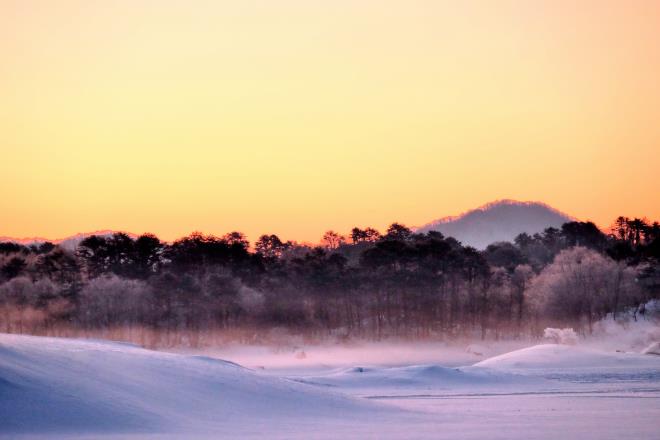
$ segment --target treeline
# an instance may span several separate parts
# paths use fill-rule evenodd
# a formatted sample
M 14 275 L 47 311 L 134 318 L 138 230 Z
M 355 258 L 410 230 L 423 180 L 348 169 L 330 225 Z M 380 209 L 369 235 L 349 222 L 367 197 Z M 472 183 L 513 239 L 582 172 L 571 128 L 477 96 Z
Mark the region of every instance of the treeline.
M 449 338 L 458 336 L 503 337 L 538 336 L 546 325 L 570 326 L 587 333 L 594 322 L 608 315 L 615 317 L 626 309 L 644 312 L 642 304 L 660 293 L 660 225 L 642 220 L 619 217 L 607 235 L 590 222 L 570 222 L 535 235 L 521 234 L 512 242 L 494 243 L 482 252 L 436 232 L 419 234 L 396 222 L 382 234 L 372 228 L 355 228 L 346 236 L 330 231 L 323 236 L 321 245 L 313 247 L 280 240 L 276 235 L 262 235 L 252 247 L 243 234 L 234 231 L 221 237 L 193 233 L 169 244 L 148 233 L 135 238 L 123 233 L 85 238 L 73 252 L 50 243 L 31 246 L 0 242 L 0 331 L 42 334 L 98 334 L 119 330 L 120 336 L 149 345 L 193 344 L 208 343 L 209 334 L 267 335 L 279 332 L 297 333 L 319 337 L 383 338 L 388 336 Z

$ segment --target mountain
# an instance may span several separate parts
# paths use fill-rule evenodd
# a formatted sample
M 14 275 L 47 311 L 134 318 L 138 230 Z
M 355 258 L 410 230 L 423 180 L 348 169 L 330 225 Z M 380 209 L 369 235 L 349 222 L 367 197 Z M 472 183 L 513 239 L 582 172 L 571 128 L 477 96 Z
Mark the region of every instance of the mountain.
M 17 238 L 1 236 L 0 238 L 0 242 L 11 242 L 21 244 L 27 246 L 35 244 L 37 245 L 45 242 L 49 242 L 60 245 L 60 247 L 71 250 L 75 249 L 81 241 L 88 237 L 93 235 L 102 236 L 108 236 L 121 231 L 105 230 L 101 230 L 97 231 L 80 233 L 68 237 L 57 239 L 49 239 L 40 237 Z M 137 238 L 137 235 L 132 233 L 128 233 L 126 234 L 133 238 Z
M 39 244 L 50 241 L 51 242 L 56 242 L 43 237 L 28 237 L 20 238 L 4 236 L 0 236 L 0 242 L 9 242 L 23 245 L 28 246 L 35 244 Z
M 531 234 L 542 231 L 548 227 L 559 227 L 564 223 L 575 219 L 543 203 L 537 202 L 523 202 L 511 200 L 501 200 L 486 204 L 480 207 L 457 216 L 446 217 L 430 222 L 416 230 L 422 233 L 434 230 L 455 238 L 464 244 L 472 246 L 478 249 L 484 249 L 487 245 L 499 241 L 512 241 L 519 233 L 526 232 Z M 0 242 L 14 242 L 26 245 L 43 243 L 49 241 L 68 249 L 74 249 L 85 238 L 92 235 L 107 236 L 119 231 L 107 230 L 101 230 L 92 232 L 81 233 L 65 238 L 53 240 L 39 237 L 23 238 L 0 237 Z M 133 238 L 137 238 L 135 234 L 128 233 Z
M 446 236 L 454 237 L 465 245 L 469 245 L 479 249 L 483 249 L 492 243 L 500 241 L 512 241 L 519 233 L 526 232 L 530 234 L 540 232 L 549 227 L 559 227 L 564 223 L 575 219 L 543 203 L 537 202 L 523 202 L 511 200 L 501 200 L 484 205 L 457 216 L 439 219 L 417 229 L 417 232 L 439 231 Z

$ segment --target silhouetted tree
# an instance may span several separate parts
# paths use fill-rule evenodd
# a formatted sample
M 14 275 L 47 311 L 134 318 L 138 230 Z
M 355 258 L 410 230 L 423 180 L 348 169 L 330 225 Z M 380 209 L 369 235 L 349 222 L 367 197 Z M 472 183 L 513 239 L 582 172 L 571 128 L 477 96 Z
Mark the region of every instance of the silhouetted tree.
M 34 244 L 29 247 L 31 252 L 37 254 L 45 254 L 52 251 L 55 247 L 54 243 L 48 242 L 42 242 L 44 243 Z
M 1 273 L 8 281 L 22 274 L 27 266 L 25 259 L 16 256 L 12 258 L 1 268 Z
M 600 251 L 604 250 L 607 244 L 607 238 L 605 234 L 601 232 L 595 224 L 591 222 L 585 222 L 573 221 L 562 224 L 561 233 L 567 247 L 582 246 Z
M 330 230 L 323 234 L 322 240 L 322 244 L 327 248 L 332 250 L 336 249 L 345 242 L 345 238 L 335 231 Z
M 394 222 L 390 225 L 387 230 L 384 238 L 394 240 L 405 240 L 409 239 L 412 235 L 412 231 L 407 227 L 399 223 Z
M 357 227 L 354 227 L 351 231 L 351 232 L 350 236 L 353 244 L 356 244 L 367 240 L 367 235 L 365 231 Z
M 0 242 L 0 254 L 7 255 L 17 253 L 28 253 L 28 248 L 17 243 L 11 242 Z
M 223 236 L 223 240 L 231 246 L 238 246 L 248 250 L 249 247 L 249 242 L 244 234 L 240 232 L 234 231 Z
M 146 233 L 139 236 L 134 242 L 133 265 L 133 272 L 135 277 L 144 279 L 157 272 L 160 264 L 162 264 L 162 254 L 164 249 L 164 245 L 155 235 Z
M 376 229 L 369 227 L 367 227 L 364 231 L 365 241 L 370 242 L 374 242 L 378 241 L 381 237 L 381 234 Z
M 527 263 L 527 260 L 519 248 L 508 242 L 500 242 L 498 243 L 494 243 L 488 246 L 484 252 L 484 255 L 486 259 L 491 266 L 503 268 L 509 272 L 512 272 L 518 266 Z
M 270 235 L 263 235 L 259 238 L 255 244 L 255 248 L 256 252 L 260 254 L 265 258 L 269 259 L 273 259 L 277 258 L 281 256 L 283 252 L 288 246 L 287 244 L 282 242 L 277 235 L 272 234 Z
M 107 241 L 105 237 L 94 235 L 84 238 L 77 248 L 76 254 L 81 261 L 82 265 L 87 277 L 91 279 L 99 276 L 108 270 L 107 245 Z
M 75 287 L 81 284 L 81 268 L 75 255 L 56 246 L 54 250 L 46 254 L 41 255 L 36 262 L 36 270 L 39 275 L 59 284 L 66 287 Z

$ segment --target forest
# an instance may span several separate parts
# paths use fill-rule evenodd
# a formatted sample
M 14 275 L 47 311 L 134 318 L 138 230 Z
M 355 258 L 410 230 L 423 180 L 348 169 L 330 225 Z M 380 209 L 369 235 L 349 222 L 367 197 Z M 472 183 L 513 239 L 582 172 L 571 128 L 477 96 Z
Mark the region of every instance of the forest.
M 635 320 L 644 314 L 644 303 L 660 296 L 660 225 L 643 219 L 618 217 L 606 233 L 590 222 L 573 221 L 537 234 L 519 234 L 513 242 L 495 242 L 480 252 L 438 232 L 420 234 L 397 222 L 382 233 L 372 228 L 353 228 L 346 236 L 329 230 L 317 246 L 282 241 L 277 235 L 264 235 L 251 245 L 240 231 L 217 237 L 196 232 L 168 244 L 152 234 L 133 236 L 124 233 L 84 238 L 73 251 L 49 242 L 27 246 L 9 242 L 0 242 L 0 332 L 61 336 L 94 336 L 128 340 L 148 346 L 201 345 L 230 340 L 246 342 L 275 340 L 279 335 L 298 334 L 311 339 L 381 339 L 390 337 L 443 340 L 456 337 L 503 338 L 540 337 L 545 326 L 569 326 L 584 334 L 592 331 L 593 323 L 608 316 L 617 320 L 623 313 Z

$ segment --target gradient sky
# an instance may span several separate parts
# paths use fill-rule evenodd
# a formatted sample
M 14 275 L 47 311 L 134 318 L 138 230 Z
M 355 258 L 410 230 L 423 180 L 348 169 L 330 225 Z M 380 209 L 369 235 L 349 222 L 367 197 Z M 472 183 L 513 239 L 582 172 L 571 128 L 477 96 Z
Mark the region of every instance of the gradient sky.
M 656 1 L 323 1 L 304 0 L 256 1 L 67 1 L 0 0 L 0 235 L 62 237 L 77 232 L 108 228 L 139 233 L 149 230 L 168 240 L 196 230 L 218 234 L 237 229 L 253 238 L 268 231 L 289 239 L 316 241 L 327 228 L 346 232 L 354 225 L 382 227 L 395 220 L 414 226 L 498 199 L 541 200 L 576 217 L 607 226 L 619 214 L 660 219 L 660 4 Z

